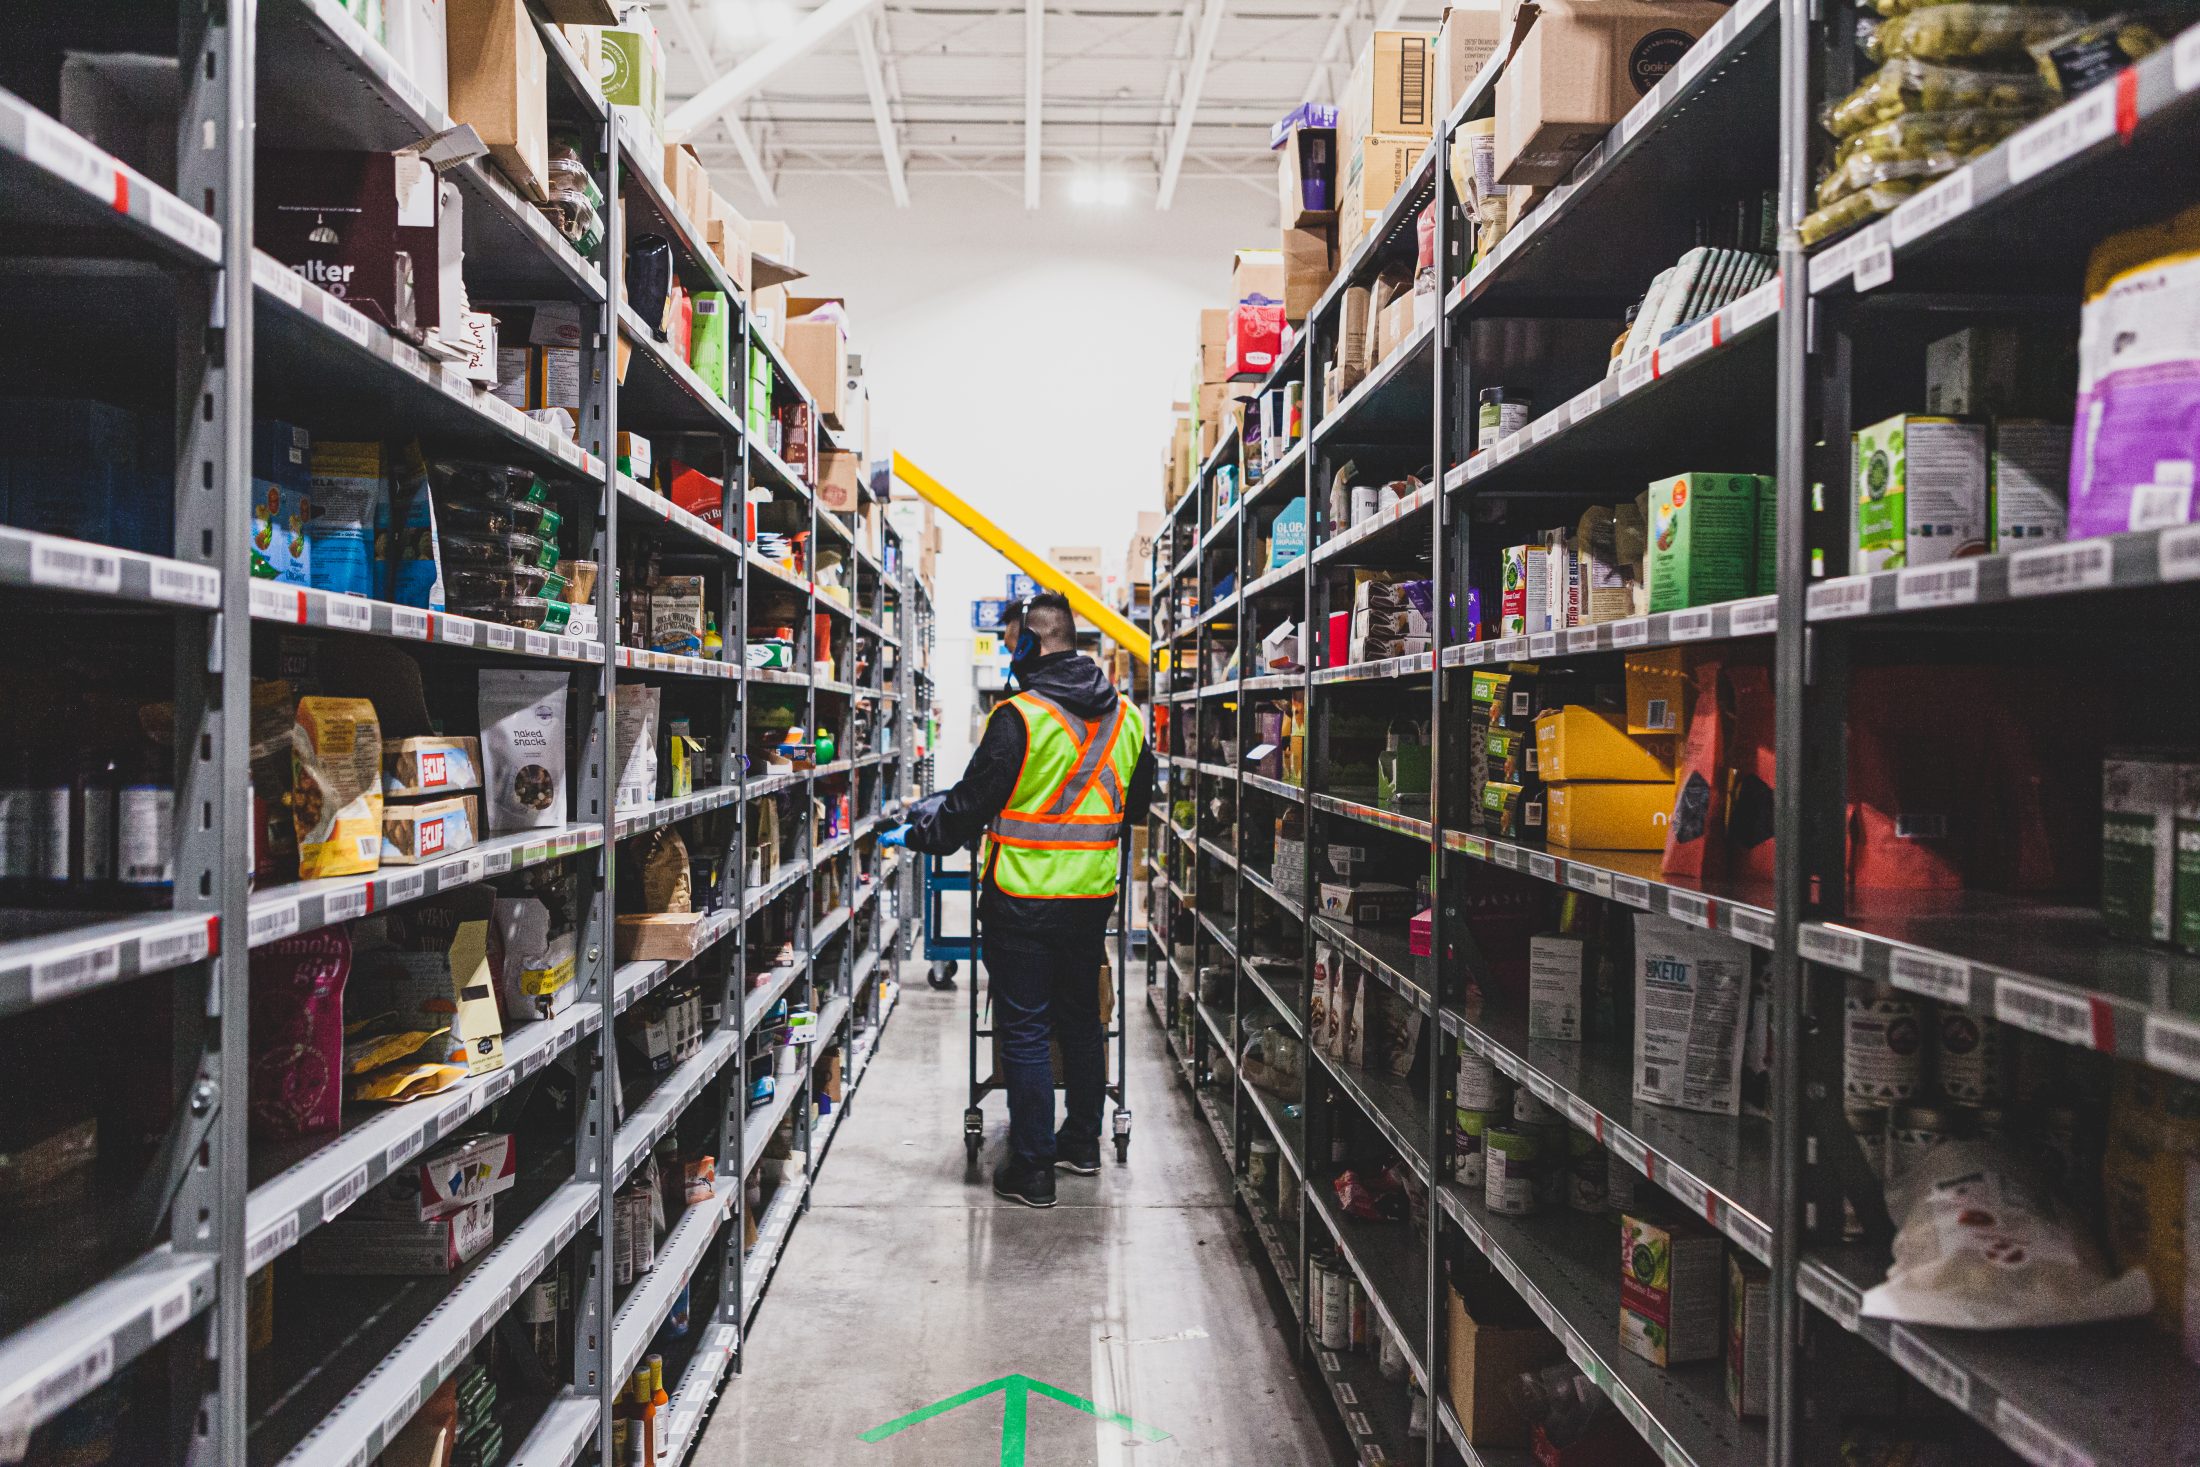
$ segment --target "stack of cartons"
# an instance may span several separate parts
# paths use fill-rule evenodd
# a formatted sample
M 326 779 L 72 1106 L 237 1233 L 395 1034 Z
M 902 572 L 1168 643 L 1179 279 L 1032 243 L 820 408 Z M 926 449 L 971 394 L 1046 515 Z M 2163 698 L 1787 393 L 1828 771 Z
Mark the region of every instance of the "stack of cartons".
M 1436 119 L 1437 93 L 1436 36 L 1420 31 L 1382 30 L 1373 33 L 1357 62 L 1339 110 L 1339 190 L 1337 247 L 1340 255 L 1349 255 L 1411 172 L 1415 158 L 1428 146 Z
M 1283 293 L 1286 320 L 1303 324 L 1334 274 L 1338 186 L 1336 108 L 1308 103 L 1285 117 L 1274 129 L 1272 147 L 1278 152 Z
M 1187 488 L 1198 467 L 1236 421 L 1236 404 L 1257 395 L 1257 382 L 1232 382 L 1228 362 L 1228 344 L 1231 309 L 1202 309 L 1193 430 L 1196 448 L 1186 482 Z

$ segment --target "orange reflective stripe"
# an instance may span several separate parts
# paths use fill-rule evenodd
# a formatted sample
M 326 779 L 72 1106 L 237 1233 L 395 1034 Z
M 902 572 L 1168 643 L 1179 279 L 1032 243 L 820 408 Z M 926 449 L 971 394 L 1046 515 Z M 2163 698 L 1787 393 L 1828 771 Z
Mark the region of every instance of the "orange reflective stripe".
M 1123 704 L 1119 701 L 1105 734 L 1093 738 L 1048 810 L 1050 814 L 1066 813 L 1077 808 L 1091 791 L 1101 770 L 1112 756 L 1123 722 Z M 1071 784 L 1077 784 L 1074 794 L 1070 793 Z

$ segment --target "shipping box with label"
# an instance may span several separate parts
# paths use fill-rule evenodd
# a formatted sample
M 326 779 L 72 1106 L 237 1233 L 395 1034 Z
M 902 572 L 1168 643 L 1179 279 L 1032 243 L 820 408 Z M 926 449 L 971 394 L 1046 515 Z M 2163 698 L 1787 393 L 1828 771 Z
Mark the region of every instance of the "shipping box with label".
M 1505 184 L 1549 185 L 1563 182 L 1583 155 L 1677 64 L 1694 42 L 1726 13 L 1726 7 L 1698 0 L 1545 0 L 1496 85 L 1495 174 Z
M 1355 141 L 1342 160 L 1344 171 L 1338 215 L 1338 248 L 1341 257 L 1349 254 L 1410 175 L 1414 162 L 1429 142 L 1425 136 L 1376 134 Z
M 1425 140 L 1432 134 L 1435 120 L 1435 37 L 1427 32 L 1399 30 L 1376 30 L 1360 53 L 1339 108 L 1339 135 L 1348 145 L 1376 134 L 1412 136 Z

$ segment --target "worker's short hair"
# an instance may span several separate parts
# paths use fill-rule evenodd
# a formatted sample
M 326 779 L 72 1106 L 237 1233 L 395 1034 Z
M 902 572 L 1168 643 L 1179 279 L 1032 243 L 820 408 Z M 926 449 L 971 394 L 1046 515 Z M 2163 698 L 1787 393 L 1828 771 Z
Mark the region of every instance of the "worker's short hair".
M 1010 608 L 1009 619 L 1021 623 L 1048 650 L 1070 650 L 1075 646 L 1075 618 L 1067 597 L 1056 591 L 1043 591 Z

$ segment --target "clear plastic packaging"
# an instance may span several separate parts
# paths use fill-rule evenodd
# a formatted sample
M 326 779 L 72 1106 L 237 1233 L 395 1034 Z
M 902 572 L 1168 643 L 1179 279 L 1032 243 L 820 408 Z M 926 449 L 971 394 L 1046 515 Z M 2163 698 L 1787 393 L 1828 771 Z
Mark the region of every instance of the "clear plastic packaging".
M 1807 215 L 1798 223 L 1798 233 L 1806 247 L 1814 247 L 1865 222 L 1891 211 L 1920 188 L 1926 180 L 1902 178 L 1873 183 Z
M 478 534 L 454 531 L 440 535 L 440 544 L 446 575 L 455 569 L 478 567 L 507 572 L 520 565 L 536 566 L 538 572 L 536 586 L 540 584 L 540 559 L 544 543 L 537 536 L 517 531 L 495 534 Z
M 1883 23 L 1876 32 L 1876 47 L 1883 58 L 1911 57 L 1928 60 L 1972 60 L 1990 58 L 2025 58 L 2028 47 L 2052 40 L 2082 25 L 2087 18 L 2082 11 L 2062 7 L 1982 3 L 1960 0 L 1956 3 L 1927 6 Z
M 1987 151 L 2025 124 L 2022 117 L 1979 111 L 1915 114 L 1876 125 L 1846 139 L 1835 152 L 1833 166 L 1817 185 L 1817 203 L 1823 208 L 1869 185 L 1905 180 L 1916 186 L 1947 173 Z
M 1828 105 L 1820 121 L 1835 138 L 1846 138 L 1869 127 L 1914 114 L 1976 110 L 2028 120 L 2046 110 L 2052 101 L 2048 87 L 2035 75 L 1956 67 L 1906 56 L 1884 63 L 1840 101 Z

